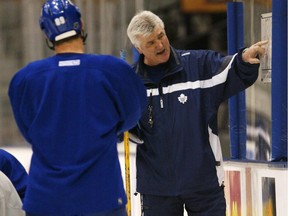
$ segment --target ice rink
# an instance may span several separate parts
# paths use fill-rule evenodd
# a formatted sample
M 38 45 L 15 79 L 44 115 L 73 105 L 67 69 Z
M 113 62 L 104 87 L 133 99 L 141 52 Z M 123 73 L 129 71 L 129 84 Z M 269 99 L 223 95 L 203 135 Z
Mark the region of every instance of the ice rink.
M 248 216 L 288 216 L 288 180 L 287 163 L 252 163 L 225 161 L 224 163 L 225 177 L 225 193 L 227 205 L 227 216 L 233 216 L 237 215 Z M 135 161 L 136 145 L 130 143 L 130 180 L 131 202 L 131 216 L 141 216 L 140 196 L 138 193 L 135 197 L 136 187 L 136 172 Z M 10 147 L 3 149 L 14 155 L 23 165 L 28 173 L 32 154 L 31 148 L 27 147 Z M 125 186 L 125 170 L 124 147 L 123 142 L 118 145 L 119 158 L 122 170 L 123 181 Z M 187 216 L 186 211 L 184 216 Z

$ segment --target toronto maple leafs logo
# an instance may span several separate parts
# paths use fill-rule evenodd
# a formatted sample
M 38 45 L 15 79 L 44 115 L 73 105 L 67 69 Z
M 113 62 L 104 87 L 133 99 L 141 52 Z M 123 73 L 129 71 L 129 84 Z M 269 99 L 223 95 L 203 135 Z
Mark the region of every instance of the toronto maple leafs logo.
M 187 102 L 187 96 L 186 96 L 183 94 L 181 94 L 178 98 L 179 102 L 183 104 Z

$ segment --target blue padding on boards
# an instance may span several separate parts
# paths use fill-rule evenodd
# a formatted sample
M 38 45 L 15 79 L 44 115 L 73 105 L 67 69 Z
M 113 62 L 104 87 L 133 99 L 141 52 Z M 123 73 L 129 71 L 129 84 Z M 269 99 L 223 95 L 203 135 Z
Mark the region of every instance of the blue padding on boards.
M 231 151 L 230 149 L 232 159 L 246 159 L 246 104 L 245 91 L 243 91 L 234 96 L 230 98 L 228 102 L 229 106 L 229 115 L 230 133 Z M 241 48 L 244 46 L 244 37 L 243 10 L 243 6 L 242 2 L 228 2 L 227 5 L 227 15 L 228 49 L 228 54 L 233 54 L 237 52 Z
M 273 0 L 272 5 L 272 85 L 271 83 L 272 89 L 272 159 L 276 160 L 287 159 L 287 0 Z

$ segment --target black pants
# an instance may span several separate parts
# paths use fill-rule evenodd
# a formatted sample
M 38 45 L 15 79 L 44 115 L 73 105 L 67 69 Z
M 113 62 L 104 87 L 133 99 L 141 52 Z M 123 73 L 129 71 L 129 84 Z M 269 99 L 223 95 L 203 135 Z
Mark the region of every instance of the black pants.
M 141 200 L 142 216 L 183 216 L 184 212 L 184 207 L 187 212 L 189 216 L 226 216 L 226 203 L 224 195 L 224 186 L 211 190 L 203 191 L 194 193 L 194 194 L 182 196 L 158 196 L 141 194 Z

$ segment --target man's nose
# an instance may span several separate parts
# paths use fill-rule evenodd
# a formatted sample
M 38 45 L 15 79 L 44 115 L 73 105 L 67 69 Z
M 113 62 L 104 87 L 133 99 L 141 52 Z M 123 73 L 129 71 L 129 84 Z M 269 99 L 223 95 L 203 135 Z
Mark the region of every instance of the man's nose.
M 163 48 L 163 42 L 161 40 L 157 40 L 156 46 L 158 50 L 159 49 Z

